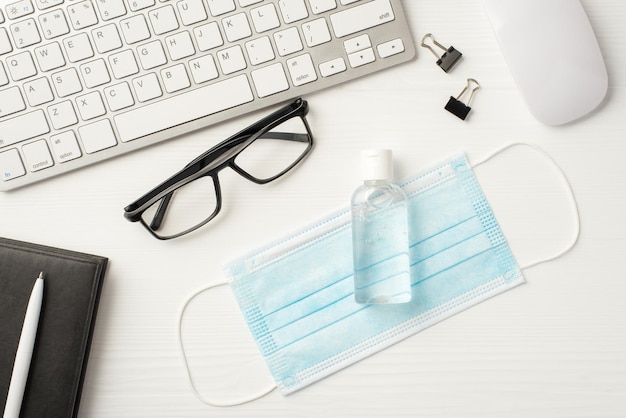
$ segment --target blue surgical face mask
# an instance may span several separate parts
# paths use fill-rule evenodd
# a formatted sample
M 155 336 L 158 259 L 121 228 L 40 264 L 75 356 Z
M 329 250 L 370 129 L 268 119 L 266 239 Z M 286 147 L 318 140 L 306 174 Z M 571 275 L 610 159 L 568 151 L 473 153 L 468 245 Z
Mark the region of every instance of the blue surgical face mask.
M 304 387 L 478 303 L 525 282 L 524 278 L 468 161 L 464 155 L 456 155 L 400 183 L 408 197 L 412 298 L 410 303 L 395 305 L 364 305 L 355 303 L 353 291 L 350 209 L 341 210 L 297 232 L 230 263 L 225 267 L 231 288 L 252 334 L 281 393 L 288 394 Z M 208 404 L 221 403 L 204 399 Z

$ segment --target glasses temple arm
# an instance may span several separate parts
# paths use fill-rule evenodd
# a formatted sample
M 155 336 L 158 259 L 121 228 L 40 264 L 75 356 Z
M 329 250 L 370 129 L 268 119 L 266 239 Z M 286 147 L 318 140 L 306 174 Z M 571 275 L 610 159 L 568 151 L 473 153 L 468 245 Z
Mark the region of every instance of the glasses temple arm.
M 160 202 L 158 208 L 154 217 L 150 224 L 150 228 L 154 231 L 159 230 L 161 226 L 170 202 L 173 196 L 174 191 L 165 195 L 164 197 Z
M 278 132 L 270 131 L 262 134 L 259 138 L 286 140 L 298 142 L 309 142 L 310 135 L 307 133 L 300 133 L 282 132 Z

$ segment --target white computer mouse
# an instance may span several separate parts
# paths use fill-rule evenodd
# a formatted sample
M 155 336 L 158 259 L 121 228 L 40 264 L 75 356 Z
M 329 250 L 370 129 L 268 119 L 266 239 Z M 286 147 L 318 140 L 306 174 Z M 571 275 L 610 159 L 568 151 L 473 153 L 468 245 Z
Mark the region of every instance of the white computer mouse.
M 549 125 L 561 125 L 582 117 L 596 108 L 605 98 L 608 87 L 608 75 L 598 43 L 588 18 L 579 0 L 484 0 L 486 10 L 510 70 L 532 114 L 540 121 Z

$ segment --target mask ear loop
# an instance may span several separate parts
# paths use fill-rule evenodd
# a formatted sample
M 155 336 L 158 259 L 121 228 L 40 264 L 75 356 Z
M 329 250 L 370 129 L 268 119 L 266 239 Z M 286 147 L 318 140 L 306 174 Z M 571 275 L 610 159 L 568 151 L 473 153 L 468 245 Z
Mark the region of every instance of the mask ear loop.
M 229 284 L 226 281 L 205 286 L 197 290 L 187 298 L 182 307 L 179 315 L 178 328 L 178 340 L 180 352 L 183 359 L 186 374 L 189 385 L 192 391 L 197 398 L 204 403 L 210 406 L 219 407 L 226 407 L 240 405 L 256 400 L 270 393 L 277 388 L 275 384 L 270 387 L 265 388 L 254 394 L 249 397 L 236 400 L 229 402 L 224 402 L 206 398 L 196 388 L 190 369 L 185 350 L 182 338 L 182 324 L 185 312 L 190 302 L 202 293 L 213 288 Z
M 580 236 L 580 224 L 581 224 L 578 204 L 571 184 L 565 173 L 553 158 L 549 154 L 539 147 L 533 144 L 520 142 L 515 142 L 504 146 L 503 148 L 497 150 L 473 165 L 474 169 L 475 168 L 487 162 L 499 154 L 500 154 L 511 148 L 518 146 L 526 146 L 532 149 L 542 156 L 556 168 L 566 186 L 569 193 L 570 201 L 574 210 L 575 228 L 572 241 L 567 247 L 555 254 L 546 258 L 533 261 L 524 266 L 520 266 L 520 269 L 525 270 L 546 262 L 552 261 L 561 257 L 570 251 L 576 244 Z

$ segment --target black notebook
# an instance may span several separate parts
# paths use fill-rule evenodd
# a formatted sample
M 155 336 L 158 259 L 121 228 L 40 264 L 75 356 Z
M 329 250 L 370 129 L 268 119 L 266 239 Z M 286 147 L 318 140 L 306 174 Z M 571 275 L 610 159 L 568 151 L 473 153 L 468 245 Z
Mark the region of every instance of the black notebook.
M 40 272 L 44 272 L 44 298 L 30 370 L 22 405 L 21 417 L 75 417 L 77 414 L 99 300 L 108 259 L 103 257 L 23 242 L 0 238 L 0 405 L 4 411 L 14 361 L 26 309 L 34 283 Z

